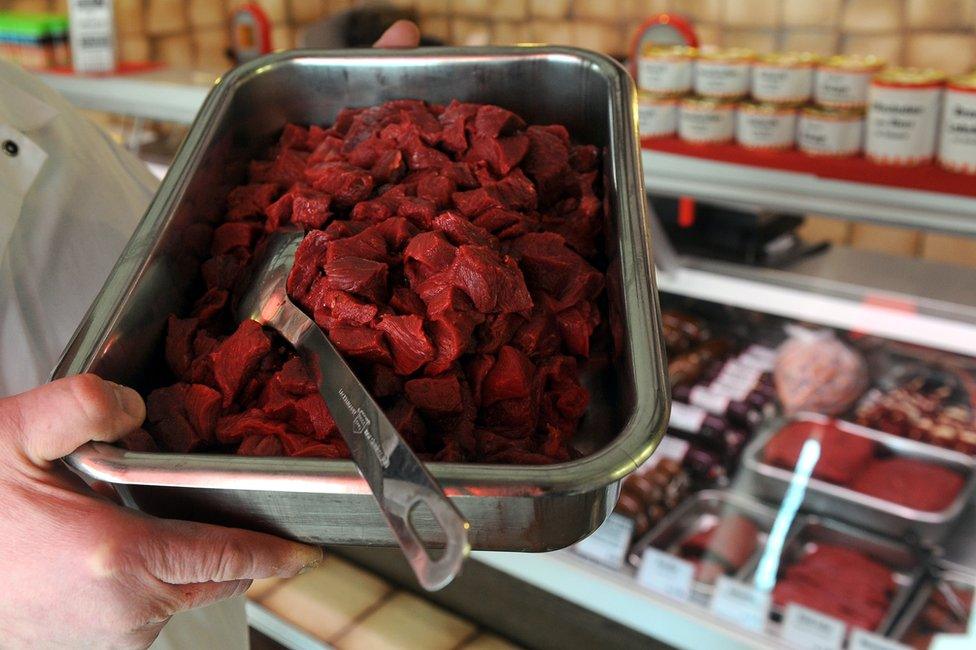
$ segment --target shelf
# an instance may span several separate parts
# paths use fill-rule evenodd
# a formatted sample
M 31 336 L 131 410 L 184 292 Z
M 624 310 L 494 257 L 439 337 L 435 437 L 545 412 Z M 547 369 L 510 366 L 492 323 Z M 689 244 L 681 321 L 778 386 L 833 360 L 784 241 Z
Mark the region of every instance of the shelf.
M 552 553 L 536 554 L 489 552 L 472 552 L 472 558 L 573 603 L 591 610 L 602 616 L 662 642 L 680 648 L 721 648 L 725 650 L 769 649 L 783 647 L 776 639 L 735 627 L 714 617 L 704 609 L 664 597 L 640 588 L 630 576 L 608 570 L 577 557 L 567 550 Z
M 161 70 L 152 72 L 115 76 L 87 76 L 47 73 L 38 73 L 38 77 L 63 95 L 69 101 L 80 108 L 121 115 L 185 124 L 191 124 L 218 75 L 212 73 L 189 71 Z
M 323 642 L 290 623 L 282 619 L 264 607 L 247 599 L 245 605 L 246 615 L 249 626 L 263 634 L 279 644 L 291 650 L 333 650 L 333 646 Z
M 952 194 L 831 179 L 812 174 L 717 161 L 682 154 L 645 149 L 642 156 L 646 188 L 650 193 L 674 197 L 689 196 L 701 200 L 746 207 L 828 215 L 895 226 L 923 229 L 967 236 L 976 236 L 976 198 Z

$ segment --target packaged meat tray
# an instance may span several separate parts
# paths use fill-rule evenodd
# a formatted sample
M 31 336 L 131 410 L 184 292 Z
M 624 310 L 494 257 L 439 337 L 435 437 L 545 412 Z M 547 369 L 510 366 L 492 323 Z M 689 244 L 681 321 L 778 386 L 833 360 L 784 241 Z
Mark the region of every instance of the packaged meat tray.
M 570 449 L 557 441 L 539 454 L 477 452 L 477 464 L 452 462 L 460 457 L 440 442 L 426 453 L 429 469 L 471 524 L 470 539 L 474 549 L 541 551 L 564 547 L 593 531 L 614 508 L 620 480 L 647 458 L 662 436 L 667 420 L 667 394 L 658 302 L 649 252 L 631 80 L 618 64 L 600 55 L 568 47 L 340 52 L 292 52 L 272 55 L 234 69 L 211 92 L 150 208 L 55 372 L 55 377 L 89 371 L 147 392 L 175 381 L 167 367 L 193 375 L 201 351 L 218 346 L 203 358 L 227 357 L 212 385 L 180 383 L 150 401 L 150 426 L 167 450 L 199 448 L 251 456 L 149 452 L 90 444 L 68 459 L 82 473 L 115 484 L 129 503 L 152 514 L 255 528 L 314 543 L 392 545 L 394 539 L 353 463 L 344 459 L 339 439 L 322 433 L 309 411 L 308 434 L 241 438 L 240 433 L 266 423 L 268 412 L 235 414 L 261 422 L 217 421 L 227 442 L 200 444 L 200 414 L 188 404 L 235 404 L 246 393 L 281 388 L 283 404 L 313 396 L 303 378 L 279 356 L 286 352 L 273 345 L 270 362 L 264 333 L 243 327 L 221 342 L 177 337 L 164 347 L 168 316 L 188 314 L 198 276 L 219 285 L 231 265 L 212 262 L 200 272 L 202 260 L 244 249 L 259 236 L 250 222 L 256 206 L 272 198 L 267 187 L 245 180 L 293 174 L 301 160 L 262 162 L 272 143 L 312 137 L 312 130 L 286 125 L 333 125 L 346 108 L 376 106 L 392 100 L 411 99 L 446 106 L 455 101 L 494 105 L 517 114 L 529 125 L 560 124 L 601 165 L 605 288 L 599 300 L 606 316 L 603 334 L 586 342 L 581 338 L 578 376 L 590 402 L 576 430 Z M 392 353 L 395 371 L 412 374 L 420 363 L 436 363 L 432 350 L 411 347 L 419 318 L 408 315 L 416 297 L 405 291 L 380 296 L 381 266 L 359 254 L 356 269 L 335 256 L 333 297 L 345 299 L 314 315 L 326 327 L 335 324 L 338 308 L 354 315 L 368 312 L 367 296 L 399 303 L 400 317 L 378 321 L 383 334 L 400 342 Z M 325 191 L 341 210 L 357 210 L 368 183 L 364 173 L 332 160 L 302 170 L 311 187 L 286 193 L 271 215 L 315 229 L 323 225 Z M 518 378 L 530 374 L 522 356 L 507 350 L 483 379 L 488 401 L 518 401 Z M 483 141 L 471 154 L 502 175 L 527 142 L 517 136 L 513 142 Z M 419 381 L 403 388 L 411 403 L 437 406 L 454 392 L 448 382 Z M 514 279 L 509 265 L 473 244 L 467 269 L 490 267 L 500 282 Z M 558 278 L 559 258 L 535 246 L 518 254 L 532 257 L 539 280 Z M 464 273 L 465 292 L 487 312 L 496 312 L 476 273 Z M 345 353 L 383 354 L 383 348 L 343 330 Z M 420 536 L 433 545 L 442 540 L 433 519 L 419 515 L 414 518 Z M 269 375 L 266 388 L 239 380 L 260 353 L 259 372 Z M 430 148 L 412 139 L 406 158 L 418 170 Z M 508 284 L 506 308 L 529 307 L 517 282 Z M 369 173 L 372 182 L 397 162 L 395 155 L 373 161 Z M 479 234 L 456 219 L 440 229 L 462 238 Z M 221 294 L 212 290 L 196 303 L 196 310 L 219 309 Z M 513 322 L 492 322 L 478 339 L 484 345 Z M 397 241 L 409 229 L 403 217 L 380 235 Z M 570 336 L 586 328 L 586 314 L 560 329 Z M 346 248 L 360 244 L 354 231 L 333 232 Z M 473 191 L 470 202 L 498 200 L 497 193 Z M 565 398 L 583 393 L 568 386 L 556 408 L 574 408 Z M 368 377 L 373 387 L 395 383 L 388 377 Z M 215 230 L 208 246 L 209 232 L 227 216 L 232 222 Z M 416 418 L 405 413 L 405 436 Z M 317 458 L 284 458 L 274 454 L 321 456 Z
M 962 635 L 967 633 L 976 589 L 976 573 L 969 569 L 944 561 L 938 561 L 931 566 L 927 576 L 914 595 L 895 625 L 892 637 L 902 643 L 918 650 L 927 650 L 936 634 Z
M 754 563 L 757 555 L 764 547 L 776 516 L 775 510 L 746 496 L 719 490 L 705 490 L 694 495 L 667 516 L 646 535 L 636 542 L 628 559 L 632 565 L 639 566 L 642 554 L 649 547 L 664 551 L 695 564 L 694 595 L 703 603 L 711 592 L 715 579 L 720 575 L 727 575 L 741 579 Z
M 806 440 L 811 437 L 819 442 L 808 459 L 812 461 L 804 470 L 811 474 L 803 494 L 802 509 L 835 518 L 895 537 L 924 544 L 938 544 L 958 519 L 976 488 L 976 462 L 969 456 L 894 436 L 816 414 L 800 414 L 790 422 L 771 427 L 756 437 L 744 453 L 743 468 L 758 497 L 779 502 L 797 477 L 795 470 Z
M 926 555 L 910 546 L 854 528 L 838 521 L 812 516 L 803 516 L 797 520 L 788 534 L 779 557 L 775 583 L 770 585 L 772 593 L 771 614 L 774 620 L 780 620 L 787 605 L 792 602 L 815 610 L 843 621 L 849 628 L 858 627 L 882 635 L 890 633 L 898 613 L 902 610 L 925 571 Z M 748 568 L 746 581 L 755 582 L 757 574 L 763 571 L 761 558 Z

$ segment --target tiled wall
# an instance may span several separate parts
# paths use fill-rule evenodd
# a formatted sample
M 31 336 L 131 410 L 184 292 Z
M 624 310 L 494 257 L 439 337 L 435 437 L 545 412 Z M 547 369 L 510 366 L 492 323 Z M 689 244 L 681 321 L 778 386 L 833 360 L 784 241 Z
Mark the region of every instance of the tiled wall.
M 955 73 L 976 67 L 976 0 L 391 0 L 390 4 L 417 11 L 422 32 L 454 44 L 541 42 L 572 44 L 624 56 L 634 33 L 643 18 L 662 11 L 679 12 L 694 21 L 703 43 L 746 46 L 762 51 L 800 49 L 826 54 L 836 52 L 875 53 L 896 64 L 934 66 Z M 226 68 L 227 13 L 244 0 L 115 0 L 121 58 L 128 60 L 156 60 L 180 67 L 196 66 L 218 70 Z M 807 225 L 808 234 L 848 244 L 896 253 L 976 265 L 976 240 L 967 241 L 904 230 L 813 219 Z M 308 23 L 365 3 L 357 0 L 254 0 L 264 8 L 275 25 L 273 40 L 276 48 L 294 47 L 297 33 Z M 66 0 L 0 0 L 0 9 L 39 10 L 63 10 Z
M 683 14 L 695 22 L 704 43 L 749 46 L 759 50 L 802 49 L 820 53 L 847 52 L 875 53 L 897 63 L 935 66 L 954 72 L 976 66 L 976 0 L 391 0 L 392 4 L 417 11 L 424 33 L 458 44 L 509 43 L 531 41 L 573 44 L 618 55 L 624 54 L 637 25 L 646 16 L 666 10 Z M 227 11 L 242 3 L 235 0 L 114 0 L 118 17 L 121 53 L 125 59 L 154 59 L 177 65 L 223 66 Z M 366 3 L 354 0 L 257 0 L 275 23 L 275 47 L 291 47 L 301 26 L 333 13 Z M 62 9 L 66 0 L 0 0 L 0 8 L 31 10 Z

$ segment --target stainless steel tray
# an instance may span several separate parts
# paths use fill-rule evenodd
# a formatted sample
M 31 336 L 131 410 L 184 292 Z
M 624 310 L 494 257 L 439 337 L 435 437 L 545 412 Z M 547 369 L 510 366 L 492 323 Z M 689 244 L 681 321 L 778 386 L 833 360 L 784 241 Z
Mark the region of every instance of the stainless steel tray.
M 689 535 L 694 533 L 703 517 L 711 517 L 717 520 L 731 513 L 745 516 L 754 522 L 759 530 L 756 551 L 732 577 L 743 580 L 766 544 L 767 536 L 776 518 L 776 510 L 747 496 L 724 490 L 705 490 L 690 497 L 661 520 L 658 524 L 635 543 L 629 555 L 629 561 L 634 567 L 639 566 L 643 552 L 649 547 L 677 555 L 679 546 Z M 696 580 L 693 584 L 693 596 L 702 603 L 713 592 L 713 586 Z
M 874 632 L 884 635 L 889 633 L 898 615 L 902 610 L 925 573 L 928 556 L 927 552 L 896 541 L 865 531 L 835 520 L 805 514 L 797 519 L 787 536 L 779 560 L 779 574 L 787 566 L 798 560 L 802 555 L 807 544 L 819 542 L 837 545 L 859 551 L 886 565 L 893 573 L 896 588 L 887 613 Z M 760 560 L 761 552 L 749 566 L 746 581 L 753 581 Z M 784 611 L 773 603 L 771 611 L 774 620 L 781 621 Z
M 893 503 L 815 478 L 810 478 L 803 497 L 803 508 L 808 511 L 832 517 L 912 542 L 933 545 L 940 542 L 959 518 L 976 487 L 976 461 L 969 456 L 841 421 L 833 423 L 846 432 L 875 440 L 886 454 L 923 460 L 955 470 L 967 477 L 958 497 L 944 510 L 937 512 L 922 511 Z M 743 468 L 753 483 L 756 494 L 762 498 L 778 502 L 782 499 L 796 475 L 790 470 L 763 463 L 762 453 L 766 445 L 784 422 L 777 421 L 750 443 L 743 456 Z M 825 423 L 832 419 L 816 414 L 804 413 L 798 415 L 795 420 Z
M 210 93 L 158 193 L 57 368 L 55 377 L 88 371 L 144 389 L 162 372 L 161 343 L 167 313 L 180 311 L 199 263 L 192 244 L 195 224 L 215 214 L 228 190 L 242 179 L 246 161 L 268 144 L 287 122 L 329 124 L 343 107 L 369 105 L 404 96 L 445 103 L 453 99 L 496 103 L 518 112 L 532 123 L 563 123 L 578 140 L 603 147 L 608 214 L 608 297 L 622 334 L 614 357 L 590 363 L 584 378 L 593 398 L 576 445 L 587 455 L 576 461 L 546 467 L 430 464 L 431 471 L 473 526 L 469 535 L 474 549 L 542 551 L 568 546 L 592 532 L 614 508 L 620 480 L 651 454 L 663 434 L 668 414 L 668 396 L 636 127 L 634 85 L 623 68 L 607 57 L 583 50 L 562 47 L 423 49 L 404 51 L 295 51 L 267 56 L 229 72 Z M 67 460 L 82 473 L 117 485 L 127 502 L 151 514 L 249 527 L 316 543 L 392 545 L 394 541 L 365 484 L 350 461 L 133 453 L 103 444 L 89 444 Z M 419 535 L 437 544 L 437 526 L 419 513 L 415 520 Z
M 890 635 L 897 640 L 902 641 L 913 627 L 928 601 L 933 591 L 940 582 L 946 582 L 965 587 L 972 590 L 976 590 L 976 573 L 964 567 L 945 561 L 937 561 L 931 565 L 927 578 L 918 588 L 893 626 Z

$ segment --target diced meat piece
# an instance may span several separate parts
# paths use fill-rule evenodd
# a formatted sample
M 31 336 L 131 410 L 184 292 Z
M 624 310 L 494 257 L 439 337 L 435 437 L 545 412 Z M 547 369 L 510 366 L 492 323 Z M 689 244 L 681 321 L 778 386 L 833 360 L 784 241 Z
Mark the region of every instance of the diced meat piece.
M 330 210 L 331 202 L 331 195 L 304 188 L 299 188 L 293 192 L 293 200 L 290 215 L 290 219 L 293 224 L 307 230 L 323 228 L 332 215 Z
M 450 319 L 439 317 L 428 321 L 428 328 L 431 338 L 436 349 L 436 356 L 428 365 L 425 370 L 429 374 L 439 374 L 447 370 L 465 352 L 471 347 L 472 338 L 471 334 L 474 328 L 474 322 L 468 317 Z
M 350 292 L 363 297 L 375 303 L 384 301 L 387 291 L 388 266 L 384 263 L 355 257 L 344 257 L 328 262 L 325 266 L 327 285 L 330 289 Z
M 597 166 L 599 159 L 599 150 L 594 145 L 573 145 L 570 150 L 570 164 L 574 170 L 581 173 L 593 171 Z
M 396 214 L 407 219 L 420 228 L 430 228 L 432 222 L 436 213 L 437 206 L 434 202 L 424 198 L 406 196 L 398 200 L 398 204 L 396 210 Z
M 282 423 L 271 418 L 259 409 L 250 409 L 243 413 L 221 417 L 216 424 L 216 437 L 218 441 L 224 444 L 240 443 L 244 438 L 255 435 L 268 436 L 276 436 L 285 433 L 287 427 Z
M 267 207 L 273 203 L 279 191 L 277 183 L 256 183 L 248 185 L 243 185 L 233 189 L 228 196 L 227 202 L 228 206 L 227 218 L 232 221 L 237 221 L 255 217 L 261 217 Z
M 456 286 L 464 291 L 471 299 L 477 310 L 483 313 L 508 312 L 521 312 L 532 309 L 532 301 L 520 270 L 511 258 L 503 258 L 491 248 L 481 246 L 465 245 L 459 247 L 451 268 Z
M 438 118 L 443 128 L 441 139 L 443 147 L 456 154 L 462 154 L 467 149 L 468 145 L 466 134 L 466 126 L 469 122 L 473 122 L 475 116 L 478 112 L 479 104 L 457 102 L 459 101 L 453 100 Z
M 369 368 L 370 378 L 369 384 L 371 394 L 378 399 L 400 395 L 403 390 L 403 383 L 401 379 L 392 368 L 379 364 L 375 364 Z
M 288 187 L 302 179 L 306 165 L 307 153 L 295 151 L 287 148 L 282 148 L 273 160 L 265 162 L 252 162 L 249 168 L 249 180 L 253 183 L 272 183 L 284 187 Z
M 220 225 L 214 232 L 211 247 L 211 253 L 215 256 L 229 253 L 236 248 L 251 249 L 260 233 L 263 229 L 261 225 L 253 222 L 231 222 Z
M 295 427 L 298 432 L 318 440 L 324 440 L 339 435 L 338 428 L 331 415 L 321 395 L 317 391 L 302 397 L 295 402 L 295 415 L 292 420 Z
M 521 316 L 514 313 L 503 313 L 490 316 L 478 327 L 477 336 L 479 343 L 477 347 L 477 352 L 492 354 L 497 352 L 504 345 L 509 343 L 517 330 L 527 321 Z
M 557 352 L 561 343 L 561 336 L 549 311 L 537 305 L 529 319 L 514 334 L 512 343 L 530 357 L 549 357 Z
M 335 162 L 329 162 L 312 166 L 305 170 L 305 176 L 314 189 L 330 194 L 337 205 L 349 207 L 368 198 L 373 189 L 373 177 L 367 172 L 347 163 Z
M 241 323 L 236 331 L 221 343 L 215 351 L 210 354 L 215 380 L 223 396 L 223 404 L 226 408 L 232 404 L 237 393 L 265 356 L 270 350 L 270 340 L 258 323 L 252 320 L 246 320 Z
M 401 436 L 414 450 L 423 450 L 426 445 L 427 429 L 423 419 L 420 415 L 416 406 L 406 399 L 399 399 L 388 412 L 388 418 Z
M 422 410 L 437 412 L 456 412 L 462 409 L 460 384 L 456 375 L 450 374 L 442 376 L 411 379 L 404 384 L 405 393 L 408 400 Z
M 237 454 L 242 456 L 263 457 L 275 457 L 285 455 L 280 441 L 277 437 L 257 434 L 246 437 L 240 444 L 236 451 Z
M 589 357 L 590 351 L 590 338 L 599 321 L 594 321 L 593 316 L 598 317 L 598 312 L 587 303 L 581 303 L 577 306 L 559 312 L 556 316 L 556 322 L 566 348 L 570 353 L 583 357 Z
M 418 231 L 407 219 L 401 218 L 390 218 L 376 225 L 376 231 L 385 239 L 389 251 L 401 251 Z
M 603 276 L 579 255 L 566 247 L 564 238 L 554 233 L 529 233 L 513 241 L 511 250 L 525 276 L 526 282 L 530 288 L 544 291 L 560 300 L 558 308 L 570 307 L 581 301 L 595 299 L 603 289 Z
M 193 342 L 199 327 L 200 322 L 198 318 L 179 319 L 174 315 L 169 315 L 165 348 L 165 357 L 170 368 L 178 377 L 182 378 L 186 376 L 195 357 Z
M 474 125 L 474 131 L 477 135 L 485 137 L 494 137 L 510 134 L 517 130 L 524 129 L 526 125 L 523 119 L 512 112 L 494 105 L 485 104 L 479 107 L 475 116 Z
M 426 175 L 419 180 L 416 190 L 417 198 L 428 201 L 434 205 L 435 209 L 441 209 L 450 205 L 452 194 L 456 191 L 457 186 L 454 180 L 448 176 L 437 173 Z
M 346 257 L 356 257 L 385 263 L 388 259 L 388 251 L 387 244 L 382 232 L 376 226 L 372 226 L 352 236 L 333 240 L 326 251 L 325 262 L 329 262 Z
M 426 315 L 426 305 L 414 291 L 404 287 L 396 287 L 390 300 L 390 306 L 398 314 L 402 315 L 413 314 L 422 317 Z
M 201 266 L 201 273 L 205 284 L 208 289 L 215 288 L 229 290 L 235 286 L 242 275 L 244 266 L 242 261 L 233 255 L 220 255 L 207 259 Z
M 227 290 L 219 289 L 210 289 L 195 302 L 191 310 L 191 316 L 197 318 L 202 322 L 206 322 L 212 319 L 220 313 L 227 304 L 229 298 L 229 294 Z
M 213 440 L 215 427 L 220 410 L 221 394 L 205 385 L 180 383 L 153 391 L 147 399 L 147 422 L 156 440 L 160 441 L 166 450 L 178 453 L 186 453 L 197 449 Z
M 455 211 L 447 211 L 437 216 L 433 221 L 433 227 L 444 234 L 453 245 L 458 246 L 464 244 L 497 247 L 497 240 L 483 229 L 473 224 Z
M 481 385 L 481 406 L 488 406 L 498 401 L 508 399 L 529 397 L 535 368 L 531 361 L 519 350 L 510 346 L 503 346 L 499 352 L 494 364 Z
M 423 319 L 415 315 L 387 315 L 382 317 L 376 327 L 386 333 L 386 337 L 393 355 L 394 366 L 398 374 L 405 375 L 410 375 L 435 357 L 435 350 L 423 328 L 424 323 Z
M 523 132 L 506 137 L 495 137 L 476 134 L 472 140 L 471 146 L 464 159 L 473 163 L 482 161 L 486 162 L 495 174 L 505 175 L 514 169 L 524 157 L 529 147 L 529 139 Z
M 393 359 L 385 341 L 383 332 L 366 327 L 334 327 L 329 330 L 329 338 L 338 350 L 343 354 L 353 359 L 360 361 L 393 365 Z
M 320 275 L 325 254 L 330 245 L 330 241 L 325 233 L 320 231 L 313 231 L 308 233 L 297 248 L 292 268 L 286 285 L 288 293 L 294 299 L 300 302 L 305 299 L 311 290 L 314 283 Z
M 526 131 L 529 141 L 529 147 L 522 165 L 526 173 L 536 184 L 541 197 L 547 202 L 551 202 L 558 197 L 568 184 L 568 180 L 574 175 L 569 162 L 570 154 L 568 136 L 563 129 L 562 133 L 553 131 L 551 127 L 530 126 Z M 563 135 L 567 136 L 564 140 Z
M 146 431 L 141 428 L 128 434 L 117 442 L 118 444 L 128 451 L 137 452 L 157 452 L 159 449 L 153 437 Z
M 432 274 L 443 270 L 451 265 L 454 260 L 457 249 L 445 240 L 442 234 L 435 232 L 422 232 L 412 238 L 403 251 L 404 263 L 408 277 L 413 282 L 418 282 L 426 279 Z

